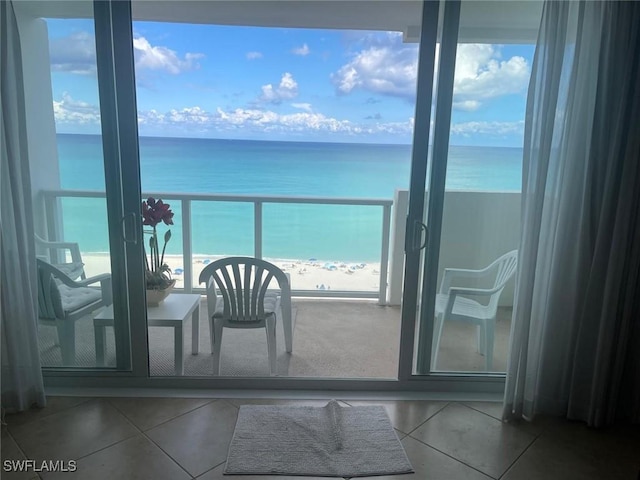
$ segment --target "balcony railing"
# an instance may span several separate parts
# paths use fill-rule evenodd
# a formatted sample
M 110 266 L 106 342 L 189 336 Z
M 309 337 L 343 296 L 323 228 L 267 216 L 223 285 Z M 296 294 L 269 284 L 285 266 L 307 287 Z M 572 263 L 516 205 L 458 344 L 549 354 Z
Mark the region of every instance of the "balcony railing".
M 321 197 L 240 195 L 159 192 L 145 192 L 142 197 L 152 197 L 181 202 L 182 232 L 182 256 L 184 267 L 183 277 L 184 281 L 183 287 L 185 292 L 200 291 L 204 289 L 194 288 L 193 281 L 193 267 L 194 253 L 192 249 L 192 202 L 231 202 L 248 203 L 253 205 L 253 214 L 254 257 L 263 258 L 263 205 L 268 204 L 301 204 L 352 206 L 366 206 L 374 208 L 382 208 L 379 284 L 377 291 L 317 290 L 293 290 L 291 294 L 302 296 L 323 296 L 361 298 L 378 298 L 379 304 L 386 304 L 387 294 L 387 277 L 389 261 L 392 200 L 382 199 L 332 198 Z M 60 228 L 60 200 L 64 198 L 105 198 L 105 192 L 82 190 L 61 190 L 42 191 L 42 195 L 49 238 L 59 238 Z

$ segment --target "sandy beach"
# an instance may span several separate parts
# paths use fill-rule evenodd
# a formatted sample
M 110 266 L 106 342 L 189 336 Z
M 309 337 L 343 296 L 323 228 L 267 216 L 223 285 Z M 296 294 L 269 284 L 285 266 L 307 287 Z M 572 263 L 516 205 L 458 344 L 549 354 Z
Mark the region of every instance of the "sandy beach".
M 264 258 L 279 267 L 290 275 L 292 290 L 325 290 L 348 291 L 378 291 L 380 278 L 380 263 L 361 263 L 329 260 L 311 259 L 304 260 L 294 259 L 276 259 Z M 83 253 L 83 260 L 87 277 L 110 271 L 110 256 L 105 253 Z M 176 255 L 165 255 L 165 261 L 173 271 L 172 275 L 176 280 L 176 287 L 181 288 L 184 284 L 184 268 L 182 256 Z M 198 276 L 205 265 L 221 257 L 212 255 L 194 255 L 192 267 L 193 275 L 193 285 L 198 287 Z

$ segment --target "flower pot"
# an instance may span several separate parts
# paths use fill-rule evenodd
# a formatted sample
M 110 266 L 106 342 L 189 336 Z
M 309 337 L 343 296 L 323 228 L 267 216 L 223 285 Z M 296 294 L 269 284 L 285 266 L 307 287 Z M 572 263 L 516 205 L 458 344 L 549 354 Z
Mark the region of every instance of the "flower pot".
M 147 306 L 152 307 L 158 306 L 171 292 L 175 285 L 176 280 L 172 280 L 169 286 L 163 289 L 146 289 L 146 298 Z

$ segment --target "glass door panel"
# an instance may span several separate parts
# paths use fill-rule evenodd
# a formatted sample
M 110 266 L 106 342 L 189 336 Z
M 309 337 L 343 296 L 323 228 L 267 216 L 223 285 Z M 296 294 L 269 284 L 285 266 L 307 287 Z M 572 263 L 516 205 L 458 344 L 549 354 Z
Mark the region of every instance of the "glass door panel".
M 113 230 L 121 225 L 109 216 L 112 179 L 108 173 L 117 160 L 106 155 L 103 149 L 102 125 L 105 115 L 101 110 L 96 49 L 96 33 L 91 0 L 70 3 L 52 2 L 14 2 L 22 42 L 30 168 L 32 183 L 37 256 L 39 261 L 39 342 L 42 367 L 84 369 L 107 368 L 122 370 L 131 370 L 128 314 L 119 312 L 112 317 L 103 344 L 95 336 L 95 319 L 113 309 L 113 304 L 122 305 L 128 302 L 128 291 L 114 287 L 113 265 L 122 266 L 112 256 L 115 237 L 121 249 L 120 232 L 114 237 Z
M 175 215 L 173 225 L 158 225 L 160 234 L 172 230 L 164 258 L 176 283 L 173 295 L 205 293 L 197 278 L 205 265 L 219 258 L 236 255 L 261 257 L 276 264 L 289 275 L 294 296 L 294 342 L 292 355 L 278 347 L 278 375 L 292 377 L 393 378 L 397 375 L 400 335 L 400 301 L 390 294 L 402 290 L 402 262 L 390 264 L 396 250 L 405 248 L 396 230 L 404 231 L 406 209 L 394 201 L 398 190 L 406 200 L 411 166 L 422 2 L 373 2 L 363 9 L 350 2 L 293 2 L 290 9 L 282 2 L 239 3 L 221 12 L 218 2 L 192 2 L 177 10 L 171 2 L 133 2 L 135 67 L 137 81 L 143 198 L 151 196 L 169 203 Z M 265 330 L 235 332 L 225 329 L 220 371 L 223 376 L 268 376 Z M 188 338 L 192 322 L 184 323 L 184 375 L 212 376 L 210 332 L 204 299 L 200 304 L 199 351 L 193 356 Z M 150 336 L 151 375 L 173 375 L 174 349 L 171 329 Z M 429 32 L 436 32 L 438 2 L 428 2 Z M 402 23 L 387 21 L 397 8 L 405 9 Z
M 522 149 L 526 96 L 534 50 L 535 36 L 539 7 L 535 2 L 516 2 L 503 7 L 502 16 L 487 16 L 478 9 L 477 2 L 461 2 L 458 28 L 453 30 L 445 18 L 440 54 L 439 90 L 434 143 L 434 168 L 431 180 L 428 215 L 430 231 L 422 294 L 424 310 L 420 316 L 419 344 L 416 354 L 416 372 L 497 373 L 505 371 L 514 288 L 515 254 L 519 240 Z M 454 76 L 442 77 L 447 67 Z M 523 22 L 534 27 L 525 28 Z

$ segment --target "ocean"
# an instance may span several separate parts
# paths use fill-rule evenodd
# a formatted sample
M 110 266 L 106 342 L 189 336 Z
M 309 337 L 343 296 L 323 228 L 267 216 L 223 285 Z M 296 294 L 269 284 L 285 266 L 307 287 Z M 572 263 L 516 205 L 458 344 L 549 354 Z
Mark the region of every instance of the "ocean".
M 141 180 L 143 192 L 172 192 L 391 199 L 396 189 L 407 189 L 409 184 L 411 145 L 388 145 L 140 137 Z M 382 207 L 291 204 L 263 204 L 263 255 L 268 258 L 306 259 L 313 258 L 336 261 L 367 262 L 380 260 Z M 522 148 L 474 147 L 450 146 L 446 190 L 519 191 L 521 186 Z M 193 253 L 204 255 L 253 255 L 253 204 L 226 202 L 192 202 Z M 61 188 L 105 191 L 101 136 L 58 134 L 58 147 Z M 108 246 L 105 199 L 64 198 L 62 202 L 64 236 L 66 240 L 79 242 L 83 252 L 107 252 Z M 169 201 L 175 214 L 171 240 L 166 253 L 178 254 L 182 251 L 180 201 Z M 162 235 L 167 227 L 159 226 Z

